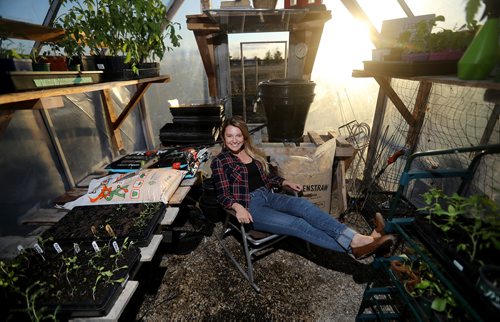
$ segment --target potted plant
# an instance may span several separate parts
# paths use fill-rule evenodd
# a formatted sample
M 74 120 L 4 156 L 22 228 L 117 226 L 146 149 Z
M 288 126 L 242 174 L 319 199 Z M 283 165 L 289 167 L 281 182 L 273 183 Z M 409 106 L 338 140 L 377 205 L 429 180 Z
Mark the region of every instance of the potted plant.
M 470 262 L 470 263 L 481 266 L 490 259 L 481 257 L 482 254 L 492 252 L 500 252 L 500 225 L 498 205 L 484 195 L 472 195 L 468 197 L 459 196 L 456 192 L 450 196 L 445 194 L 442 190 L 434 188 L 423 194 L 424 201 L 427 206 L 418 209 L 426 213 L 425 218 L 434 226 L 444 233 L 447 241 L 455 247 L 457 252 L 463 253 Z
M 42 61 L 46 63 L 50 63 L 50 67 L 51 71 L 68 71 L 67 58 L 64 54 L 62 48 L 60 44 L 56 42 L 50 42 L 45 45 L 49 48 L 43 52 L 42 57 Z
M 444 314 L 448 319 L 452 319 L 454 315 L 454 311 L 457 306 L 456 302 L 451 292 L 446 288 L 442 284 L 436 277 L 433 272 L 425 262 L 417 259 L 410 260 L 407 255 L 401 255 L 399 260 L 391 260 L 391 269 L 399 280 L 408 294 L 415 299 L 425 316 Z
M 40 55 L 38 49 L 34 48 L 31 53 L 32 65 L 33 71 L 44 71 L 46 72 L 50 71 L 50 63 L 45 61 L 43 61 L 43 55 Z
M 8 46 L 14 42 L 6 38 L 0 38 L 0 73 L 4 74 L 5 72 L 12 71 L 32 71 L 32 62 L 30 58 L 20 53 L 15 49 Z
M 459 60 L 474 37 L 476 26 L 472 25 L 470 29 L 465 27 L 468 25 L 463 25 L 461 28 L 452 30 L 450 29 L 443 29 L 438 32 L 430 34 L 428 41 L 429 60 Z
M 149 59 L 161 58 L 166 51 L 178 46 L 181 38 L 176 32 L 180 25 L 166 20 L 166 8 L 161 0 L 138 0 L 131 2 L 127 0 L 66 0 L 62 3 L 66 8 L 65 13 L 57 19 L 59 26 L 67 31 L 64 43 L 69 51 L 81 53 L 83 47 L 87 46 L 90 52 L 99 55 L 102 59 L 99 63 L 104 66 L 105 78 L 109 80 L 114 79 L 124 79 L 123 69 L 130 67 L 138 76 L 139 72 L 138 64 L 145 62 Z M 167 36 L 172 46 L 164 44 Z
M 432 19 L 419 21 L 414 28 L 403 31 L 399 36 L 397 40 L 397 48 L 399 48 L 401 52 L 401 60 L 408 61 L 423 61 L 428 60 L 428 47 L 429 35 L 433 27 L 435 27 L 438 21 L 443 21 L 445 20 L 444 16 L 439 15 Z

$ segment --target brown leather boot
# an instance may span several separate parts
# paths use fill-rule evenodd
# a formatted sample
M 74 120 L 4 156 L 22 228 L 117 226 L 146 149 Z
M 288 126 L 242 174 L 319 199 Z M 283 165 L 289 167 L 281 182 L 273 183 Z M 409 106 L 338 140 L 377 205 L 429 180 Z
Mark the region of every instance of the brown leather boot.
M 363 246 L 357 247 L 351 247 L 352 253 L 355 259 L 362 259 L 370 256 L 376 254 L 382 256 L 388 253 L 395 240 L 395 236 L 390 234 L 376 239 L 375 238 L 373 242 Z

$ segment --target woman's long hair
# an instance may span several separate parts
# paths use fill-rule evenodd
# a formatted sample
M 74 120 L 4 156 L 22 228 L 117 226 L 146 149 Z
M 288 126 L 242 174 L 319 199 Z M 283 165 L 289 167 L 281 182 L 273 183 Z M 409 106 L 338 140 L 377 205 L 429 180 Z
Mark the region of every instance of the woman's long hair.
M 246 123 L 241 116 L 234 116 L 225 120 L 222 126 L 221 130 L 222 138 L 225 139 L 225 131 L 227 127 L 231 125 L 240 129 L 243 135 L 244 139 L 244 143 L 243 147 L 246 153 L 251 157 L 261 163 L 263 167 L 266 174 L 269 174 L 269 166 L 267 162 L 266 158 L 263 152 L 258 149 L 254 144 L 250 134 Z M 223 143 L 223 147 L 226 148 L 225 143 Z

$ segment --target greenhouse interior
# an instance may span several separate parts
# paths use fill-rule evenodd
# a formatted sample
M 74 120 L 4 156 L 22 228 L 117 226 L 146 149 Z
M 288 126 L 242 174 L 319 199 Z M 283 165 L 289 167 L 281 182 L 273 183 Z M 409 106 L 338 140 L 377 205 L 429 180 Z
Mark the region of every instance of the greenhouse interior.
M 1 321 L 161 321 L 180 320 L 349 321 L 495 321 L 500 315 L 500 150 L 500 0 L 45 0 L 0 0 L 0 281 Z

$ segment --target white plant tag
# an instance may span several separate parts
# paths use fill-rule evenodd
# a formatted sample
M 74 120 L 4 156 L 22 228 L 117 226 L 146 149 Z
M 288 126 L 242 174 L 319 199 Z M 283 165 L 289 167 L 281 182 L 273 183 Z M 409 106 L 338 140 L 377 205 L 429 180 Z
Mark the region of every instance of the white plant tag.
M 53 244 L 53 246 L 57 253 L 62 253 L 62 250 L 59 244 L 57 242 Z
M 463 271 L 464 268 L 463 267 L 457 260 L 453 260 L 453 263 L 455 267 L 461 271 Z
M 99 252 L 100 250 L 99 246 L 98 246 L 96 241 L 93 241 L 92 243 L 93 249 L 94 247 L 95 252 Z
M 116 253 L 119 253 L 119 247 L 116 241 L 113 241 L 112 244 L 114 249 Z
M 21 253 L 24 251 L 24 247 L 22 245 L 18 245 L 17 248 L 18 252 Z
M 80 251 L 80 248 L 78 244 L 77 243 L 73 243 L 74 250 L 77 255 Z
M 34 246 L 35 251 L 40 254 L 43 254 L 43 250 L 39 245 L 38 243 L 35 243 Z
M 34 246 L 35 251 L 39 254 L 40 254 L 40 255 L 45 262 L 45 257 L 43 255 L 43 249 L 38 245 L 40 244 L 35 243 Z

